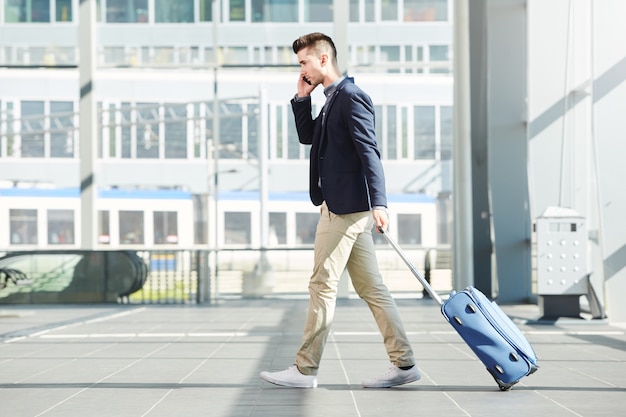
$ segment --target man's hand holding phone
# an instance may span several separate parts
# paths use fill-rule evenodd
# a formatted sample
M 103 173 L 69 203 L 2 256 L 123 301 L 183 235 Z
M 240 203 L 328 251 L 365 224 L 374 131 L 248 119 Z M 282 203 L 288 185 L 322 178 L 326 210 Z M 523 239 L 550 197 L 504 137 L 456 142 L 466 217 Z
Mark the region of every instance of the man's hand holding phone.
M 298 86 L 298 97 L 302 97 L 310 95 L 317 85 L 313 85 L 311 81 L 305 76 L 301 73 L 300 72 L 297 88 Z

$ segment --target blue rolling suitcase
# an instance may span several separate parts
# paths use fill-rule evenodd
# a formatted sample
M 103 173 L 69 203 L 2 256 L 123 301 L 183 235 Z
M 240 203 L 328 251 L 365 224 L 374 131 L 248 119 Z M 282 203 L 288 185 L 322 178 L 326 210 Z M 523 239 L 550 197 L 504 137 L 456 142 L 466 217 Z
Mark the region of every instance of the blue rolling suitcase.
M 469 287 L 462 291 L 452 292 L 447 300 L 443 301 L 416 269 L 398 245 L 386 232 L 382 231 L 384 235 L 433 299 L 440 304 L 442 313 L 448 321 L 482 362 L 495 380 L 502 391 L 507 391 L 522 378 L 535 372 L 538 368 L 536 355 L 531 345 L 519 329 L 495 302 L 490 301 L 484 294 L 474 287 Z

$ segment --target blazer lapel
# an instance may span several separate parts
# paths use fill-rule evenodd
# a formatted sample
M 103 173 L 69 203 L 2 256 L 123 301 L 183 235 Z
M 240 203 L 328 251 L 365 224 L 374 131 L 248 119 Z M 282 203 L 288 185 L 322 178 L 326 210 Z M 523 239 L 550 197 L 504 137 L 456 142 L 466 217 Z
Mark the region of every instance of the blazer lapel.
M 326 115 L 325 117 L 322 115 L 324 122 L 322 126 L 319 145 L 318 147 L 320 154 L 323 152 L 324 147 L 327 138 L 327 134 L 328 118 L 333 105 L 337 97 L 341 92 L 346 82 L 351 82 L 351 78 L 346 77 L 337 87 L 336 91 L 334 93 L 327 101 L 324 106 L 322 110 Z

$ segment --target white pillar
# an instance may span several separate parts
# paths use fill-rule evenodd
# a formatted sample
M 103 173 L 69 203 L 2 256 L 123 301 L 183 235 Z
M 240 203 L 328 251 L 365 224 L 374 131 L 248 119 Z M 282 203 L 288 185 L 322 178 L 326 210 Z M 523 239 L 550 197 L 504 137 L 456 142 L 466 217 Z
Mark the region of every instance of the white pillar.
M 454 47 L 454 119 L 453 138 L 454 143 L 453 162 L 453 197 L 454 219 L 454 241 L 453 252 L 454 256 L 453 271 L 454 289 L 461 289 L 473 284 L 473 243 L 472 220 L 471 141 L 469 61 L 469 0 L 455 0 Z
M 79 27 L 78 31 L 80 60 L 79 65 L 80 94 L 79 115 L 80 157 L 81 237 L 81 247 L 88 250 L 95 249 L 97 242 L 97 214 L 95 206 L 97 191 L 97 186 L 95 170 L 95 165 L 97 158 L 97 145 L 98 141 L 97 128 L 97 105 L 94 90 L 94 77 L 96 65 L 96 35 L 95 31 L 96 13 L 96 0 L 81 0 L 79 10 Z

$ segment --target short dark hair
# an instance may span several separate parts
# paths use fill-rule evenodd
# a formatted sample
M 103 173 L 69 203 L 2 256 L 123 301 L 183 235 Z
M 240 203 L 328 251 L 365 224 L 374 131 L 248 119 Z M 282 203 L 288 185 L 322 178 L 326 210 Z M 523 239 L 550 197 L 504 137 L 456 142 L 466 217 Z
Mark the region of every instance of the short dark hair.
M 301 50 L 310 46 L 318 55 L 322 52 L 330 52 L 330 56 L 333 62 L 337 63 L 337 51 L 333 41 L 329 36 L 319 32 L 315 32 L 301 36 L 293 42 L 292 49 L 297 54 Z

